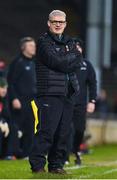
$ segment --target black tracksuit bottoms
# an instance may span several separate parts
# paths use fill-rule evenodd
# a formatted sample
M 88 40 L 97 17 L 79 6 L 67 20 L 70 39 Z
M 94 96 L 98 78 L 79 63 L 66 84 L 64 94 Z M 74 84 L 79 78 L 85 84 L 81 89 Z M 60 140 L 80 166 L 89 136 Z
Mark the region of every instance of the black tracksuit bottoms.
M 48 168 L 49 170 L 59 168 L 63 168 L 63 160 L 67 150 L 66 142 L 67 144 L 67 139 L 69 136 L 69 131 L 72 118 L 73 110 L 73 105 L 71 101 L 66 97 L 62 96 L 41 96 L 37 101 L 39 122 L 37 126 L 37 132 L 34 137 L 32 150 L 29 157 L 29 163 L 30 161 L 32 171 L 37 171 L 45 167 L 46 161 L 46 156 L 48 159 Z
M 80 150 L 80 144 L 82 143 L 84 135 L 84 133 L 86 125 L 86 105 L 79 105 L 81 104 L 77 105 L 74 109 L 73 116 L 72 121 L 73 119 L 74 130 L 73 145 L 73 150 L 76 155 Z

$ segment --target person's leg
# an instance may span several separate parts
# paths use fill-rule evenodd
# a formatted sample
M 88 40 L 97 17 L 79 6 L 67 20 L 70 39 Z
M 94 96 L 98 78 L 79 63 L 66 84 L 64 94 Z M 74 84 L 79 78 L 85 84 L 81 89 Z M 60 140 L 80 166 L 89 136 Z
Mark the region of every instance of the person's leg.
M 11 119 L 13 123 L 13 125 L 14 123 L 16 127 L 17 125 L 18 130 L 21 130 L 22 120 L 22 109 L 12 109 L 11 107 L 10 111 L 11 109 Z
M 84 131 L 76 130 L 75 129 L 74 138 L 74 143 L 73 141 L 74 145 L 74 153 L 77 154 L 75 153 L 80 152 L 80 145 L 82 142 L 84 135 Z
M 40 97 L 40 102 L 38 106 L 39 110 L 38 111 L 39 123 L 37 127 L 37 131 L 38 130 L 34 137 L 33 141 L 33 145 L 29 158 L 29 163 L 30 161 L 32 171 L 37 172 L 35 171 L 39 171 L 44 168 L 46 162 L 46 158 L 45 156 L 47 155 L 50 148 L 53 142 L 53 138 L 59 122 L 62 114 L 63 104 L 59 99 L 60 98 L 52 97 Z
M 9 126 L 10 132 L 7 139 L 7 146 L 6 153 L 6 157 L 9 156 L 17 156 L 15 157 L 20 158 L 22 155 L 22 150 L 20 148 L 20 142 L 18 136 L 18 126 L 17 128 L 16 124 L 10 123 Z
M 22 111 L 21 109 L 17 110 L 12 108 L 12 106 L 10 106 L 11 118 L 10 126 L 11 132 L 9 138 L 9 152 L 13 152 L 13 154 L 14 154 L 19 158 L 23 157 L 22 156 L 21 142 L 21 138 L 18 138 L 18 132 L 19 130 L 22 131 L 21 125 L 22 123 Z
M 24 123 L 24 127 L 25 129 L 23 131 L 23 136 L 21 140 L 21 145 L 23 154 L 22 152 L 23 157 L 22 155 L 23 159 L 24 158 L 29 156 L 31 150 L 34 134 L 34 128 L 33 123 L 29 122 L 26 126 Z M 29 120 L 30 122 L 30 117 Z
M 69 164 L 70 159 L 70 155 L 72 151 L 73 153 L 73 143 L 74 131 L 73 122 L 71 122 L 71 126 L 69 132 L 69 136 L 67 140 L 67 149 L 66 156 L 64 158 L 64 164 L 67 164 L 65 165 Z
M 80 144 L 81 144 L 83 140 L 84 134 L 86 123 L 86 110 L 85 106 L 79 106 L 81 105 L 77 106 L 74 110 L 73 116 L 74 130 L 73 145 L 73 150 L 75 154 L 76 158 L 76 162 L 77 164 L 81 164 L 81 161 L 79 156 L 80 148 Z
M 23 110 L 22 108 L 23 119 L 22 126 L 23 136 L 21 140 L 21 145 L 23 153 L 23 157 L 28 157 L 31 150 L 33 140 L 34 134 L 34 122 L 33 113 L 31 107 L 31 102 L 29 101 L 26 102 L 26 100 L 24 104 L 23 102 Z
M 56 170 L 58 168 L 62 169 L 64 164 L 64 158 L 66 154 L 67 148 L 67 140 L 69 137 L 69 133 L 71 122 L 73 110 L 73 106 L 71 102 L 68 99 L 64 98 L 60 100 L 64 103 L 63 113 L 60 121 L 54 138 L 54 142 L 49 152 L 48 159 L 48 163 L 49 161 L 48 167 L 49 171 L 51 171 L 55 169 Z
M 0 130 L 0 159 L 2 156 L 2 151 L 3 149 L 2 148 L 3 140 L 4 136 L 3 138 L 3 133 L 1 132 L 1 128 Z

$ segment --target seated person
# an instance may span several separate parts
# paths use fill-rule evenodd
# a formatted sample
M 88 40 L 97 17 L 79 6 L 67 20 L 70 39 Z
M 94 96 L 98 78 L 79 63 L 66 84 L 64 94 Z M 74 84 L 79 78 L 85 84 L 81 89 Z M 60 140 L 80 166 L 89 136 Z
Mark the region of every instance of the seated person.
M 2 157 L 2 154 L 4 150 L 3 147 L 4 140 L 7 139 L 8 136 L 10 131 L 9 130 L 9 124 L 8 126 L 9 116 L 7 103 L 8 101 L 6 100 L 7 96 L 6 98 L 7 92 L 7 85 L 8 87 L 6 80 L 4 78 L 0 78 L 0 157 Z
M 12 155 L 15 154 L 14 142 L 17 142 L 18 137 L 18 133 L 15 129 L 11 121 L 9 109 L 7 94 L 7 90 L 8 86 L 6 79 L 2 77 L 0 77 L 0 158 L 10 159 L 14 159 L 16 158 Z

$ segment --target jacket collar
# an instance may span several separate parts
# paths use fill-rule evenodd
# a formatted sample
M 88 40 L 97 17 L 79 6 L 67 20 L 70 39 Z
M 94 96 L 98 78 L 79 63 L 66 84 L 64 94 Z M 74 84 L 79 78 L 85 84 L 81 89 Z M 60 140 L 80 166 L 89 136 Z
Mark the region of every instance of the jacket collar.
M 54 34 L 48 30 L 47 32 L 50 37 L 56 42 L 60 44 L 65 44 L 71 40 L 69 36 L 62 34 L 60 39 L 59 36 L 55 34 Z

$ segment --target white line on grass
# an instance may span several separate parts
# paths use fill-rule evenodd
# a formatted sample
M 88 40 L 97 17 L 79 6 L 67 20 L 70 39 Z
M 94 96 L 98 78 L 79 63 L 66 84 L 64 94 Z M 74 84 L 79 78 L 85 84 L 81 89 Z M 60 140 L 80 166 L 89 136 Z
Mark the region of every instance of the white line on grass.
M 102 173 L 96 173 L 89 175 L 80 176 L 79 179 L 81 179 L 84 178 L 82 179 L 87 178 L 85 179 L 90 178 L 96 176 L 100 175 L 98 176 L 109 174 L 115 172 L 117 172 L 117 168 L 115 169 L 113 169 L 105 171 Z
M 72 170 L 84 168 L 89 167 L 103 166 L 105 166 L 116 165 L 117 163 L 117 159 L 116 161 L 106 162 L 105 161 L 103 162 L 91 164 L 87 165 L 83 165 L 79 166 L 77 165 L 63 168 L 66 170 Z
M 109 174 L 113 172 L 117 172 L 117 167 L 116 169 L 112 169 L 104 172 L 103 174 Z
M 78 169 L 88 167 L 92 167 L 90 166 L 94 167 L 99 166 L 104 166 L 117 165 L 117 160 L 115 161 L 109 161 L 111 162 L 106 161 L 93 163 L 91 164 L 78 166 L 78 165 L 67 167 L 65 167 L 66 171 L 68 168 L 68 170 L 73 169 Z
M 90 166 L 104 166 L 117 165 L 117 160 L 115 161 L 109 161 L 111 162 L 105 161 L 101 162 L 97 162 L 90 164 L 89 165 Z M 87 166 L 88 166 L 88 165 L 87 165 Z
M 117 161 L 113 161 L 109 162 L 105 162 L 92 164 L 88 165 L 79 166 L 75 165 L 77 166 L 65 167 L 65 170 L 73 170 L 85 168 L 89 167 L 90 168 L 98 166 L 108 166 L 117 164 Z M 104 173 L 96 173 L 89 175 L 80 176 L 79 179 L 82 178 L 90 178 L 94 176 L 103 175 L 109 174 L 115 172 L 117 172 L 117 168 L 114 168 L 109 170 L 102 172 Z
M 77 166 L 66 167 L 63 169 L 67 170 L 71 170 L 80 169 L 88 167 L 90 167 L 90 164 L 89 166 L 87 165 L 79 166 L 75 165 Z

